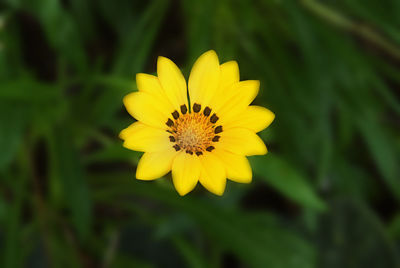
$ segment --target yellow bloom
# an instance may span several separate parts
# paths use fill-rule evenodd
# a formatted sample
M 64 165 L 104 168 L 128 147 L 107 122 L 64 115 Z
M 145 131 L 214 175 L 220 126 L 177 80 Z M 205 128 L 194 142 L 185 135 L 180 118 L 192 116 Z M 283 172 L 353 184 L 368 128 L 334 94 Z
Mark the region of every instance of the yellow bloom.
M 249 106 L 258 93 L 260 82 L 255 80 L 239 81 L 239 70 L 236 61 L 230 61 L 220 65 L 216 52 L 211 50 L 201 55 L 192 68 L 188 84 L 188 93 L 185 79 L 177 66 L 170 60 L 164 57 L 158 57 L 157 70 L 158 77 L 141 73 L 137 74 L 136 79 L 138 91 L 125 96 L 123 101 L 128 112 L 138 120 L 120 133 L 120 137 L 124 140 L 123 146 L 132 150 L 145 152 L 138 164 L 136 175 L 137 179 L 144 180 L 152 180 L 163 176 L 172 170 L 173 184 L 180 195 L 184 195 L 193 190 L 198 181 L 209 191 L 220 196 L 225 191 L 226 178 L 241 183 L 250 183 L 252 178 L 252 171 L 246 156 L 267 154 L 266 146 L 256 133 L 266 128 L 274 120 L 274 114 L 267 109 L 259 106 Z

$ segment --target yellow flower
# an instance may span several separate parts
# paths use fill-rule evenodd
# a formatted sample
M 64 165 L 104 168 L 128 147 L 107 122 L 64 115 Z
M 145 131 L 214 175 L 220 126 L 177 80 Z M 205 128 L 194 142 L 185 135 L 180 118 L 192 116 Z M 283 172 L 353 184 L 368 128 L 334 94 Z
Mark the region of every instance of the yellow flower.
M 252 171 L 246 156 L 267 154 L 266 146 L 256 133 L 266 128 L 274 120 L 274 114 L 267 109 L 259 106 L 249 106 L 258 93 L 260 82 L 255 80 L 239 81 L 239 70 L 236 61 L 230 61 L 220 65 L 216 52 L 211 50 L 201 55 L 195 63 L 191 71 L 188 84 L 188 93 L 185 79 L 177 66 L 170 60 L 164 57 L 159 57 L 157 63 L 157 71 L 158 77 L 141 73 L 137 74 L 136 79 L 138 92 L 131 93 L 124 97 L 124 103 L 127 110 L 138 121 L 121 131 L 120 136 L 124 141 L 123 146 L 132 150 L 145 152 L 137 165 L 136 178 L 142 180 L 152 180 L 163 176 L 172 170 L 173 183 L 179 195 L 184 195 L 193 190 L 198 181 L 209 191 L 218 195 L 222 195 L 226 185 L 226 178 L 241 183 L 249 183 L 252 179 Z

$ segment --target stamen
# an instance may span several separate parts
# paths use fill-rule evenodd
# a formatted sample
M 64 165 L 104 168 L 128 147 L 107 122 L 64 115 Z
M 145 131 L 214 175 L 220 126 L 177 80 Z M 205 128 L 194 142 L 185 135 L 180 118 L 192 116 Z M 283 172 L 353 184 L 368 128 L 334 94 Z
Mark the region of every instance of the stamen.
M 193 110 L 196 114 L 197 113 L 201 110 L 201 105 L 196 103 L 193 105 Z
M 179 113 L 175 110 L 172 114 L 172 115 L 175 120 L 179 118 Z
M 172 147 L 177 151 L 179 151 L 181 149 L 179 145 L 177 144 L 176 144 Z
M 180 108 L 182 113 L 178 113 L 178 111 L 174 111 L 172 114 L 174 120 L 168 118 L 167 125 L 171 128 L 167 130 L 170 134 L 169 139 L 173 144 L 173 148 L 177 151 L 181 150 L 193 156 L 194 152 L 198 157 L 206 151 L 210 152 L 215 149 L 213 142 L 219 141 L 220 136 L 214 134 L 222 132 L 222 125 L 217 126 L 213 124 L 219 119 L 215 113 L 210 117 L 212 109 L 207 106 L 202 113 L 201 111 L 201 104 L 195 103 L 193 105 L 193 112 L 189 112 L 186 105 L 181 105 Z
M 173 122 L 169 117 L 168 120 L 166 123 L 167 126 L 171 127 L 175 124 Z
M 208 106 L 204 109 L 203 113 L 205 116 L 209 116 L 211 112 L 211 110 Z
M 223 131 L 222 128 L 222 126 L 217 126 L 214 131 L 215 134 L 217 134 Z
M 210 122 L 215 123 L 218 121 L 219 118 L 215 113 L 211 116 L 210 121 Z
M 187 108 L 185 104 L 180 106 L 181 112 L 182 114 L 186 114 L 187 112 Z
M 221 137 L 217 135 L 213 137 L 212 141 L 214 142 L 218 142 L 220 138 Z

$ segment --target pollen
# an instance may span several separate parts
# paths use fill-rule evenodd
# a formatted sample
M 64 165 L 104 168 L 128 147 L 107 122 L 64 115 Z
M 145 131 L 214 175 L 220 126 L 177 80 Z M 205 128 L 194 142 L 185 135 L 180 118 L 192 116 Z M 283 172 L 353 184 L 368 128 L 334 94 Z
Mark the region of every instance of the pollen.
M 217 136 L 215 130 L 222 127 L 215 125 L 216 120 L 210 120 L 211 107 L 205 107 L 204 111 L 200 114 L 201 105 L 196 103 L 193 106 L 192 112 L 187 113 L 187 108 L 185 105 L 181 106 L 181 111 L 180 115 L 177 111 L 172 112 L 173 119 L 169 118 L 166 124 L 170 127 L 167 131 L 172 135 L 169 138 L 176 150 L 182 150 L 188 154 L 194 155 L 194 153 L 198 156 L 202 155 L 204 151 L 210 151 L 215 148 L 212 144 L 219 140 L 219 136 Z M 215 114 L 213 114 L 213 119 L 217 118 Z

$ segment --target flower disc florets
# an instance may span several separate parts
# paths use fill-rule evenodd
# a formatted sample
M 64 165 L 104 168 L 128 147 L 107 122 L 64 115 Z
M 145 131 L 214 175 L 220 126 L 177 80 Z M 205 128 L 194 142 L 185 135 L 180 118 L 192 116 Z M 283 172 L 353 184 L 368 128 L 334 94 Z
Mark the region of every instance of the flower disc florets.
M 201 105 L 194 103 L 192 112 L 188 113 L 186 105 L 181 105 L 181 112 L 175 111 L 171 114 L 173 119 L 169 118 L 166 123 L 170 128 L 167 132 L 171 133 L 170 140 L 174 144 L 173 146 L 176 151 L 182 150 L 189 154 L 202 155 L 205 150 L 211 152 L 214 148 L 213 143 L 219 140 L 220 136 L 215 134 L 222 132 L 222 126 L 217 126 L 216 123 L 219 118 L 215 113 L 211 115 L 211 108 L 207 107 L 203 110 L 201 109 Z

